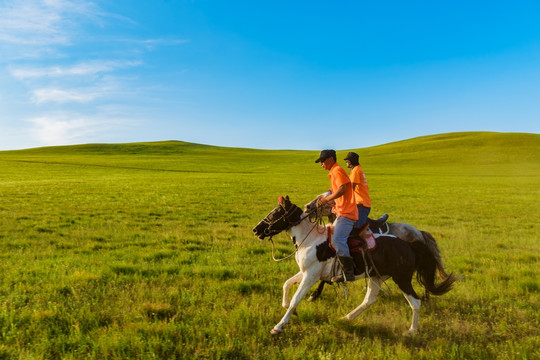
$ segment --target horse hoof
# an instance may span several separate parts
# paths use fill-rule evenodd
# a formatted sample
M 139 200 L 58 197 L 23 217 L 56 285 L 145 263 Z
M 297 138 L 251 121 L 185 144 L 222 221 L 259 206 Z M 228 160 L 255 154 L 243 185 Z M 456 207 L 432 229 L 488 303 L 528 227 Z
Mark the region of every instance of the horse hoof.
M 277 335 L 281 333 L 281 331 L 274 328 L 273 328 L 270 333 L 272 334 L 270 335 Z
M 403 333 L 403 336 L 408 337 L 412 337 L 416 335 L 417 334 L 417 330 L 408 330 L 407 332 Z

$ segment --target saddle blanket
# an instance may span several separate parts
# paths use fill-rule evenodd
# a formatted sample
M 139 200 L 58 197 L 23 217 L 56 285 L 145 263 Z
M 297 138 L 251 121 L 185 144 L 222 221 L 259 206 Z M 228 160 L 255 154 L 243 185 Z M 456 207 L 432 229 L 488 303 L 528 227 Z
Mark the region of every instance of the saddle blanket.
M 353 232 L 354 234 L 350 235 L 347 242 L 349 247 L 349 252 L 354 252 L 361 253 L 365 247 L 370 251 L 373 251 L 376 247 L 376 237 L 370 229 L 366 227 L 358 232 Z M 329 224 L 325 227 L 327 228 L 328 239 L 330 244 L 330 247 L 335 253 L 335 249 L 332 244 L 333 226 Z

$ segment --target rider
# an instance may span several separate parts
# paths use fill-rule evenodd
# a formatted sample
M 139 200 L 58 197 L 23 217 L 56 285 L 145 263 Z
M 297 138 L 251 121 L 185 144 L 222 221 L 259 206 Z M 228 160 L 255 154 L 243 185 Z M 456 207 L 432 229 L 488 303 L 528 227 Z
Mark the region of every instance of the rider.
M 331 194 L 320 199 L 320 205 L 324 205 L 333 200 L 336 202 L 333 211 L 337 216 L 334 225 L 333 243 L 340 263 L 343 269 L 343 273 L 332 278 L 332 282 L 355 281 L 354 268 L 354 262 L 350 254 L 347 242 L 350 233 L 358 219 L 358 210 L 355 201 L 352 184 L 347 174 L 343 168 L 337 164 L 336 152 L 333 150 L 322 150 L 318 159 L 314 162 L 320 163 L 324 170 L 328 170 L 331 183 Z
M 359 163 L 359 155 L 354 152 L 349 152 L 345 158 L 347 166 L 351 169 L 350 174 L 350 179 L 353 185 L 353 190 L 358 210 L 358 219 L 354 227 L 361 228 L 366 224 L 371 208 L 371 202 L 369 194 L 369 190 L 367 180 L 364 172 Z

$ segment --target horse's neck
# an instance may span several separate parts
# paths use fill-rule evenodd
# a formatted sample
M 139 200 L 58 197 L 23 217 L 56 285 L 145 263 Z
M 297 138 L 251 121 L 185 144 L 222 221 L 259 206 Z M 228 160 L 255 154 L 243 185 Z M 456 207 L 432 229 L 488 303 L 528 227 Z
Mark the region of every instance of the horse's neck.
M 299 246 L 301 245 L 303 247 L 313 245 L 314 241 L 318 243 L 322 235 L 326 236 L 327 231 L 325 227 L 320 226 L 316 223 L 312 223 L 306 218 L 297 225 L 290 229 L 291 235 L 295 237 L 296 245 Z M 301 216 L 305 216 L 304 214 Z

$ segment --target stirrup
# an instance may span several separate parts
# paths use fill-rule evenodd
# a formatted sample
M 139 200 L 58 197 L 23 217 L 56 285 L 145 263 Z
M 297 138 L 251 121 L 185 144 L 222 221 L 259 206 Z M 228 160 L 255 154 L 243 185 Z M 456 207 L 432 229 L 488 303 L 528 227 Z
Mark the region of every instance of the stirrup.
M 334 276 L 331 280 L 332 283 L 338 283 L 351 282 L 357 280 L 356 276 L 353 276 L 352 279 L 350 279 L 346 278 L 344 274 L 339 274 L 341 275 Z

